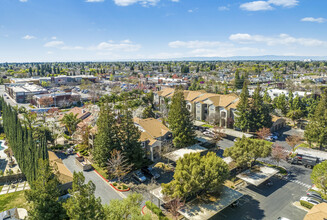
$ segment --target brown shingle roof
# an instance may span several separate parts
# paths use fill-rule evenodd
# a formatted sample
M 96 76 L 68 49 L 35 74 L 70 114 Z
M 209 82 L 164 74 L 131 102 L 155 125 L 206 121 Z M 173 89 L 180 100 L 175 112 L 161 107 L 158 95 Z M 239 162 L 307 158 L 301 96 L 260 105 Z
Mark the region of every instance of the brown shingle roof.
M 327 203 L 323 202 L 323 203 L 318 204 L 312 207 L 309 211 L 304 218 L 304 220 L 323 220 L 327 219 Z
M 142 119 L 138 118 L 134 118 L 134 122 L 141 126 L 152 138 L 156 138 L 164 136 L 166 134 L 170 131 L 168 128 L 159 121 L 156 119 L 152 118 Z
M 63 163 L 61 159 L 59 159 L 57 155 L 53 152 L 52 151 L 48 151 L 49 158 L 49 162 L 51 166 L 53 166 L 56 170 L 57 168 L 58 176 L 60 182 L 63 183 L 71 182 L 73 180 L 73 176 L 72 174 Z

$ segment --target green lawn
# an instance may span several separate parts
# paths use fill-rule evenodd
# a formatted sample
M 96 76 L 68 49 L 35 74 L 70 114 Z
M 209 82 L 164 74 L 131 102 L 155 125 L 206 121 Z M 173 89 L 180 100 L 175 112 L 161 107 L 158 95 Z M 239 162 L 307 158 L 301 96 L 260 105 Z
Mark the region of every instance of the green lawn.
M 105 178 L 108 179 L 109 178 L 106 170 L 105 169 L 100 167 L 96 164 L 92 164 L 93 168 L 100 174 Z
M 208 124 L 204 124 L 203 126 L 202 124 L 202 127 L 211 128 L 215 127 L 213 126 Z
M 0 212 L 17 207 L 18 208 L 27 208 L 27 202 L 24 196 L 24 191 L 21 191 L 12 193 L 8 194 L 2 195 L 0 197 Z

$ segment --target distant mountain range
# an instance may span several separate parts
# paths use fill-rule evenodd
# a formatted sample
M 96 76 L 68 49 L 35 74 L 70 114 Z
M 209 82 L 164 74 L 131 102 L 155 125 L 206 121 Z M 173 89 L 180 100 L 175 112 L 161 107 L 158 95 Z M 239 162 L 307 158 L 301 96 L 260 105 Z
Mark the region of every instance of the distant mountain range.
M 181 58 L 165 59 L 161 59 L 161 60 L 182 61 L 239 61 L 256 61 L 254 60 L 263 61 L 301 61 L 305 60 L 320 61 L 327 61 L 327 56 L 287 56 L 269 55 L 266 55 L 262 56 L 242 56 L 222 57 L 189 57 Z

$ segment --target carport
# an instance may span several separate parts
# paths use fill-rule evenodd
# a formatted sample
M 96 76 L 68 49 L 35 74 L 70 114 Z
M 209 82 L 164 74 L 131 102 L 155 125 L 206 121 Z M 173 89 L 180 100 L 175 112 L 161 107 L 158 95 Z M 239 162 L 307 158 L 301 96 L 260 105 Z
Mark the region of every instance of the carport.
M 178 212 L 182 215 L 187 219 L 194 220 L 203 220 L 211 218 L 226 208 L 241 198 L 243 194 L 228 187 L 223 186 L 221 193 L 219 195 L 211 194 L 204 195 L 200 197 L 196 198 L 185 204 L 185 206 Z M 161 187 L 153 190 L 150 192 L 163 203 L 167 203 L 166 197 L 161 193 Z
M 207 151 L 208 149 L 199 145 L 200 144 L 196 144 L 189 147 L 179 149 L 175 151 L 166 154 L 163 156 L 170 160 L 174 162 L 175 162 L 179 159 L 184 157 L 185 154 L 196 153 L 201 153 Z
M 241 179 L 249 184 L 256 186 L 258 186 L 269 179 L 273 176 L 279 172 L 278 170 L 273 168 L 261 165 L 257 165 L 252 168 L 252 170 L 248 169 L 237 175 L 238 178 Z

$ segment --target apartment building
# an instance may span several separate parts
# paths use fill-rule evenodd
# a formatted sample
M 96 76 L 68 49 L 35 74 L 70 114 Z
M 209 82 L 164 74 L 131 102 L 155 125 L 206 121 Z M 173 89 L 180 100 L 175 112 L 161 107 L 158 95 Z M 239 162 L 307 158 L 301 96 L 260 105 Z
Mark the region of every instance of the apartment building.
M 221 95 L 220 94 L 208 93 L 202 90 L 198 91 L 194 91 L 184 90 L 184 97 L 186 102 L 186 106 L 195 120 L 200 121 L 206 121 L 212 124 L 218 124 L 223 127 L 228 128 L 232 128 L 234 121 L 234 114 L 236 110 L 236 107 L 239 101 L 239 97 L 235 94 Z M 171 88 L 166 88 L 160 91 L 159 91 L 154 94 L 154 102 L 158 109 L 161 109 L 163 105 L 169 104 L 175 90 Z

